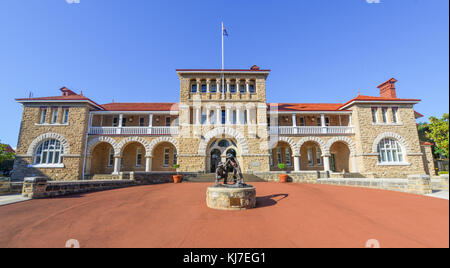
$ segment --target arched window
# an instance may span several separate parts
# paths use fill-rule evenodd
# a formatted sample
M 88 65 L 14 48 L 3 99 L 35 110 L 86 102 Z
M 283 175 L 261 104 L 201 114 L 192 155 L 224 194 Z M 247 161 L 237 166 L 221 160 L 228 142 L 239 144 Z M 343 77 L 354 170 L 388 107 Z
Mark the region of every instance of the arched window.
M 38 146 L 35 153 L 34 164 L 43 164 L 48 165 L 57 164 L 61 164 L 62 162 L 63 147 L 62 147 L 60 142 L 59 141 L 54 139 L 50 139 L 43 142 Z
M 378 162 L 381 163 L 399 163 L 404 162 L 403 154 L 402 149 L 400 145 L 395 139 L 389 138 L 384 138 L 386 139 L 382 139 L 378 145 Z
M 226 148 L 230 146 L 230 143 L 226 140 L 221 140 L 218 144 L 219 147 Z

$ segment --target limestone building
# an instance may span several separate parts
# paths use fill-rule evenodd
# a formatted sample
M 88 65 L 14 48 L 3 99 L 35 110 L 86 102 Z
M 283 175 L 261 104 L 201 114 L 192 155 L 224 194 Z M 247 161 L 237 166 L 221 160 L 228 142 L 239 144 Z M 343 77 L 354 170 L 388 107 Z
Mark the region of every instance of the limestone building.
M 245 173 L 266 174 L 278 171 L 278 163 L 284 163 L 291 174 L 320 174 L 317 176 L 378 177 L 398 178 L 413 174 L 426 174 L 429 169 L 424 163 L 430 159 L 429 150 L 421 149 L 415 120 L 420 116 L 412 107 L 421 100 L 397 98 L 394 78 L 379 85 L 380 96 L 367 96 L 359 95 L 346 103 L 268 103 L 266 99 L 266 80 L 271 72 L 255 66 L 246 70 L 180 69 L 176 71 L 180 82 L 180 98 L 178 103 L 117 103 L 99 104 L 64 87 L 61 96 L 17 99 L 23 106 L 23 113 L 14 168 L 13 179 L 18 180 L 32 176 L 46 176 L 53 180 L 74 180 L 89 179 L 102 174 L 114 175 L 129 171 L 148 173 L 174 172 L 173 165 L 179 163 L 179 172 L 200 173 L 209 173 L 214 171 L 218 163 L 229 153 L 236 155 Z

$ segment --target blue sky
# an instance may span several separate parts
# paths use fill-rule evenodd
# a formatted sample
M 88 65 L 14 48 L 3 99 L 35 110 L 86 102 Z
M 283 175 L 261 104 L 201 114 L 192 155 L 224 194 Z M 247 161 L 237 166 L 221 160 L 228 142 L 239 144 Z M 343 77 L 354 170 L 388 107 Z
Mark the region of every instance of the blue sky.
M 248 68 L 254 64 L 273 70 L 267 82 L 268 102 L 344 102 L 354 97 L 358 91 L 365 95 L 379 95 L 376 86 L 392 77 L 397 79 L 397 96 L 405 98 L 419 98 L 423 101 L 415 107 L 427 117 L 449 112 L 449 0 L 383 0 L 378 4 L 370 4 L 363 0 L 244 0 L 160 1 L 138 0 L 80 0 L 79 4 L 68 4 L 66 0 L 1 0 L 0 5 L 0 81 L 2 125 L 0 133 L 0 141 L 16 146 L 22 110 L 14 98 L 27 97 L 31 90 L 35 97 L 60 95 L 59 88 L 65 86 L 78 92 L 82 90 L 85 95 L 100 103 L 117 102 L 177 102 L 179 97 L 179 84 L 175 68 L 220 68 L 220 22 L 224 21 L 229 34 L 225 46 L 227 68 Z

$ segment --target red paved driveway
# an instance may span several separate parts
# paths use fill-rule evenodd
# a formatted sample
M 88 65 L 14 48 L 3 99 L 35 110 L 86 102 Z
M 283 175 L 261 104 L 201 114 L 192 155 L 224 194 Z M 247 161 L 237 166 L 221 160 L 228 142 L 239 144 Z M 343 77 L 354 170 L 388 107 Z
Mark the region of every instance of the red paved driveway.
M 0 247 L 64 247 L 67 239 L 77 239 L 82 247 L 364 247 L 368 239 L 377 239 L 382 247 L 449 247 L 449 201 L 416 195 L 369 189 L 322 185 L 265 183 L 254 183 L 257 189 L 257 208 L 246 211 L 220 211 L 207 208 L 205 204 L 205 194 L 207 183 L 183 183 L 142 186 L 52 199 L 34 200 L 0 207 Z

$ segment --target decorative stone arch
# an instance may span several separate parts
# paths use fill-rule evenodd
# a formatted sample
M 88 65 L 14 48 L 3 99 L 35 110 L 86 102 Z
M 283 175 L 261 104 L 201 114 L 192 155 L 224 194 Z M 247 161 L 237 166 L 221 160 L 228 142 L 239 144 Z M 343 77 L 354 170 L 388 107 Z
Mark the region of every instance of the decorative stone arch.
M 327 155 L 329 154 L 329 150 L 327 150 L 327 147 L 325 142 L 320 138 L 312 136 L 308 136 L 310 137 L 305 137 L 299 140 L 297 144 L 297 146 L 300 153 L 301 148 L 303 145 L 305 143 L 309 141 L 315 142 L 319 145 L 323 155 Z
M 249 154 L 250 152 L 248 144 L 243 134 L 236 130 L 231 128 L 225 127 L 220 127 L 212 130 L 206 133 L 202 139 L 201 139 L 198 150 L 198 155 L 205 156 L 206 156 L 207 145 L 208 145 L 211 140 L 211 139 L 216 138 L 222 137 L 222 135 L 224 135 L 232 137 L 236 139 L 237 143 L 238 146 L 241 151 L 241 155 Z
M 68 142 L 62 135 L 55 133 L 45 133 L 35 138 L 29 146 L 27 151 L 27 155 L 32 156 L 34 156 L 34 153 L 37 146 L 42 142 L 46 140 L 53 139 L 58 140 L 61 144 L 63 148 L 63 156 L 66 155 L 70 154 L 70 146 Z
M 120 141 L 117 146 L 118 146 L 119 150 L 116 152 L 115 150 L 115 156 L 121 156 L 125 147 L 128 143 L 135 142 L 137 142 L 143 145 L 145 149 L 146 153 L 145 157 L 146 156 L 151 156 L 151 151 L 152 149 L 149 142 L 143 138 L 142 137 L 132 136 L 130 137 L 128 137 Z
M 336 142 L 341 142 L 345 143 L 348 147 L 350 151 L 350 156 L 352 157 L 356 156 L 356 148 L 355 144 L 353 140 L 347 137 L 334 137 L 329 140 L 328 141 L 326 145 L 326 149 L 329 153 L 330 152 L 332 145 Z
M 159 144 L 165 142 L 171 143 L 175 148 L 177 151 L 178 152 L 179 152 L 178 147 L 178 143 L 174 138 L 170 137 L 159 137 L 157 138 L 152 140 L 149 144 L 148 150 L 146 147 L 146 157 L 148 157 L 152 156 L 153 149 Z
M 100 143 L 104 142 L 108 143 L 112 146 L 114 151 L 114 155 L 118 155 L 120 152 L 120 148 L 118 147 L 118 143 L 113 139 L 111 137 L 103 136 L 98 136 L 100 137 L 96 137 L 90 141 L 89 142 L 87 146 L 87 154 L 90 155 L 91 155 L 94 148 Z
M 300 148 L 298 144 L 291 138 L 287 137 L 279 136 L 278 140 L 280 143 L 280 141 L 288 143 L 290 146 L 294 157 L 296 156 L 300 156 Z
M 406 155 L 410 153 L 410 148 L 408 142 L 400 135 L 396 133 L 392 132 L 386 132 L 379 134 L 374 140 L 374 141 L 372 145 L 372 153 L 378 153 L 378 146 L 381 140 L 385 138 L 392 138 L 398 141 L 402 148 L 402 149 Z

